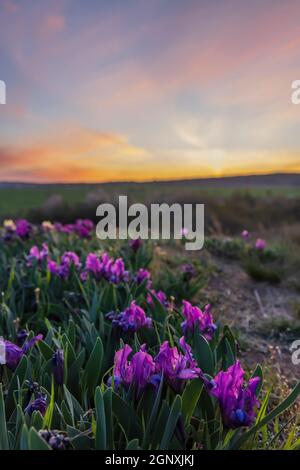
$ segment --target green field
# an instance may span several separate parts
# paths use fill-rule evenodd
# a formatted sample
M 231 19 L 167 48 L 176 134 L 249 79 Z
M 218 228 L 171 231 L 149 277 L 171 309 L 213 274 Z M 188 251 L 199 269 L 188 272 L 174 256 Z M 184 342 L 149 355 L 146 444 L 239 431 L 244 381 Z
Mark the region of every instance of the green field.
M 75 204 L 81 201 L 87 193 L 87 189 L 83 187 L 65 188 L 57 186 L 55 189 L 54 187 L 48 188 L 49 187 L 41 188 L 40 187 L 34 188 L 6 188 L 0 189 L 0 216 L 15 216 L 19 217 L 25 214 L 28 210 L 41 207 L 51 196 L 55 194 L 61 196 L 66 203 Z
M 300 188 L 293 186 L 274 186 L 264 187 L 260 186 L 246 187 L 221 187 L 201 186 L 197 183 L 175 184 L 161 183 L 129 184 L 121 183 L 123 184 L 93 185 L 71 185 L 69 186 L 59 185 L 28 187 L 8 187 L 0 188 L 0 217 L 17 217 L 26 216 L 29 210 L 40 208 L 53 196 L 60 196 L 63 202 L 69 206 L 73 206 L 77 204 L 85 202 L 89 194 L 94 193 L 95 195 L 99 194 L 98 202 L 101 203 L 104 195 L 108 199 L 112 198 L 114 201 L 117 194 L 128 195 L 133 202 L 143 202 L 148 203 L 155 199 L 163 201 L 172 198 L 175 202 L 178 197 L 192 198 L 196 202 L 202 202 L 203 198 L 227 198 L 235 194 L 244 195 L 249 195 L 256 198 L 281 197 L 292 199 L 300 197 Z

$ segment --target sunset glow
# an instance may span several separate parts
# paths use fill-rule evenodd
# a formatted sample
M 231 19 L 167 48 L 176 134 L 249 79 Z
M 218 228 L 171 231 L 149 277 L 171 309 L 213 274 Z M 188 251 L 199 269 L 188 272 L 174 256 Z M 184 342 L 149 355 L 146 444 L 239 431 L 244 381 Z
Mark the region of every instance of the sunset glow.
M 38 2 L 34 1 L 3 0 L 0 4 L 0 79 L 6 83 L 6 104 L 0 106 L 0 181 L 69 182 L 95 182 L 100 181 L 170 179 L 282 172 L 300 172 L 300 106 L 291 104 L 291 83 L 300 77 L 300 46 L 299 25 L 300 3 L 296 0 L 277 1 L 271 0 L 229 0 L 225 2 L 200 0 L 100 1 L 59 0 Z

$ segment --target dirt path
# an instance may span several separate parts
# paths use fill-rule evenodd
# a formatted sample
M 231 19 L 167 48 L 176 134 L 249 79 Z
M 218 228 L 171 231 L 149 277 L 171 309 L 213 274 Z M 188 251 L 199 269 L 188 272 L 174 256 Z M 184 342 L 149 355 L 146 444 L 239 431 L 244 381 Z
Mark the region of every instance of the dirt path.
M 294 329 L 296 322 L 294 308 L 296 304 L 300 305 L 300 294 L 293 289 L 279 285 L 273 286 L 269 284 L 254 281 L 248 276 L 237 262 L 229 261 L 220 258 L 212 257 L 212 261 L 216 268 L 210 277 L 205 292 L 206 297 L 213 299 L 214 309 L 214 315 L 222 321 L 228 323 L 237 333 L 241 348 L 241 354 L 248 365 L 252 368 L 258 362 L 275 369 L 276 374 L 285 376 L 290 384 L 300 377 L 300 366 L 293 365 L 289 348 L 294 339 L 300 339 L 300 332 Z

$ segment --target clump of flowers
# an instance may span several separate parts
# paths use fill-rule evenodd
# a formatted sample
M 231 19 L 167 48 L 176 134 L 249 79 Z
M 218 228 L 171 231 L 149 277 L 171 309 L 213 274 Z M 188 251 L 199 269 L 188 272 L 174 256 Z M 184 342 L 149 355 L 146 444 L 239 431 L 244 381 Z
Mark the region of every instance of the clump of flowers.
M 130 360 L 128 359 L 133 349 L 126 343 L 123 347 L 115 353 L 114 361 L 113 376 L 109 379 L 108 384 L 109 386 L 113 385 L 116 391 L 121 384 L 127 390 L 131 384 L 134 384 L 137 398 L 139 397 L 149 383 L 157 387 L 157 385 L 159 378 L 156 373 L 156 369 L 154 361 L 151 355 L 146 352 L 146 346 L 145 344 L 140 347 L 140 350 L 133 355 Z
M 23 240 L 27 240 L 30 236 L 33 230 L 33 226 L 25 219 L 20 219 L 16 221 L 14 221 L 11 219 L 6 219 L 3 224 L 4 232 L 4 241 L 8 241 L 10 240 L 15 236 L 16 236 Z
M 25 412 L 30 415 L 35 411 L 38 411 L 44 416 L 46 412 L 47 408 L 47 395 L 45 394 L 39 393 L 34 400 L 29 403 L 25 409 Z
M 41 430 L 40 429 L 39 434 L 48 444 L 53 450 L 67 450 L 71 448 L 70 440 L 69 439 L 66 433 L 56 430 Z
M 123 259 L 121 258 L 116 259 L 118 260 L 109 259 L 109 260 L 105 266 L 105 278 L 111 282 L 117 284 L 123 281 L 126 282 L 129 280 L 129 272 L 125 269 L 125 265 Z
M 94 227 L 94 225 L 92 221 L 88 219 L 77 219 L 74 226 L 74 231 L 82 238 L 90 238 L 91 236 L 91 232 L 93 231 Z
M 107 316 L 112 322 L 116 326 L 120 327 L 124 332 L 129 332 L 133 333 L 144 327 L 148 328 L 152 326 L 152 319 L 146 316 L 145 312 L 140 306 L 136 305 L 135 301 L 132 301 L 130 305 L 124 312 L 119 313 L 113 312 L 109 313 Z
M 184 336 L 178 341 L 184 354 L 179 351 L 176 346 L 172 347 L 171 348 L 167 340 L 161 346 L 159 352 L 155 358 L 156 368 L 159 374 L 163 374 L 170 386 L 177 392 L 181 390 L 185 381 L 198 377 L 201 372 L 195 360 L 192 355 L 191 348 L 185 341 Z
M 34 261 L 35 261 L 39 264 L 40 264 L 45 260 L 48 258 L 49 252 L 48 245 L 44 242 L 41 249 L 37 246 L 36 245 L 31 248 L 26 258 L 27 260 L 27 264 L 28 266 L 32 266 Z
M 34 411 L 38 411 L 44 416 L 46 412 L 47 408 L 47 395 L 41 391 L 40 385 L 32 380 L 25 381 L 28 387 L 27 394 L 27 405 L 24 410 L 27 414 L 31 415 Z
M 77 234 L 81 238 L 87 238 L 87 239 L 91 238 L 91 235 L 94 228 L 94 225 L 92 221 L 88 219 L 77 219 L 74 224 L 63 224 L 59 222 L 55 222 L 53 225 L 51 222 L 43 222 L 43 228 L 47 231 L 55 231 L 59 233 L 72 234 Z
M 83 271 L 84 276 L 83 279 L 85 279 L 88 275 L 84 273 L 90 273 L 97 279 L 103 278 L 113 283 L 117 284 L 121 282 L 127 282 L 129 279 L 129 272 L 125 269 L 125 265 L 123 259 L 119 258 L 115 260 L 109 257 L 108 253 L 102 253 L 100 256 L 91 252 L 87 257 L 85 267 L 85 271 Z
M 48 269 L 52 275 L 62 277 L 60 278 L 64 279 L 68 278 L 70 273 L 71 267 L 74 266 L 78 271 L 81 267 L 80 259 L 77 254 L 73 252 L 69 251 L 64 253 L 61 257 L 60 263 L 53 260 L 49 259 L 47 265 Z
M 260 405 L 256 395 L 257 387 L 260 381 L 259 377 L 251 378 L 248 383 L 244 383 L 244 372 L 239 361 L 235 361 L 237 362 L 231 366 L 225 371 L 220 371 L 215 378 L 206 384 L 210 394 L 218 399 L 224 426 L 228 428 L 235 428 L 243 426 L 249 426 L 254 423 L 257 411 Z
M 217 327 L 213 321 L 213 317 L 211 312 L 211 308 L 210 304 L 205 306 L 203 311 L 199 308 L 195 306 L 192 306 L 190 302 L 184 300 L 182 312 L 185 319 L 181 324 L 183 331 L 185 335 L 198 329 L 203 336 L 209 341 L 213 338 L 215 331 Z
M 64 264 L 68 266 L 69 267 L 73 265 L 76 267 L 74 268 L 80 268 L 81 266 L 80 260 L 78 256 L 75 252 L 69 251 L 63 254 L 61 258 L 61 264 Z
M 54 225 L 54 230 L 59 233 L 61 233 L 70 234 L 74 232 L 74 224 L 63 224 L 59 222 L 55 222 Z

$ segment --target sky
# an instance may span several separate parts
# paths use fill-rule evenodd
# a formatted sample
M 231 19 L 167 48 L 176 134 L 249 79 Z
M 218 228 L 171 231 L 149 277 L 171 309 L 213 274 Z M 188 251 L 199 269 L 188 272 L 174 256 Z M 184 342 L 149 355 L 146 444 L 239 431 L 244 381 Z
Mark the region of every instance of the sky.
M 93 0 L 0 0 L 0 79 L 6 82 L 6 105 L 0 105 L 0 181 L 49 182 L 84 182 L 194 178 L 281 172 L 300 172 L 300 107 L 291 103 L 291 82 L 300 78 L 300 2 L 296 0 Z

